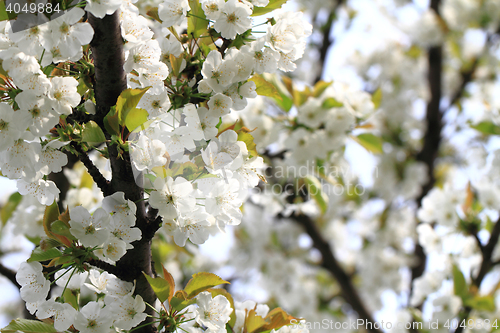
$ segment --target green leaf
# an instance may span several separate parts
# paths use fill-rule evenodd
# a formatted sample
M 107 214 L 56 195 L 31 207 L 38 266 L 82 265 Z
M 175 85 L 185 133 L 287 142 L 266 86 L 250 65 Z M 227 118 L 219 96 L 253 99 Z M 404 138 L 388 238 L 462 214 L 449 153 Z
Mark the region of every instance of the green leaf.
M 158 11 L 158 7 L 155 7 L 148 10 L 146 14 L 150 17 L 154 19 L 160 23 L 162 23 L 162 21 L 159 17 Z
M 116 112 L 118 116 L 118 123 L 123 126 L 125 126 L 125 120 L 129 112 L 136 108 L 137 105 L 142 97 L 150 87 L 142 89 L 127 89 L 123 91 L 120 95 L 117 100 L 116 108 Z
M 460 44 L 456 40 L 452 39 L 450 39 L 450 43 L 449 48 L 453 57 L 460 59 L 461 59 L 462 48 Z
M 82 136 L 82 141 L 86 142 L 92 145 L 96 145 L 106 141 L 105 135 L 100 127 L 97 123 L 93 121 L 89 121 L 89 122 L 83 125 Z
M 488 121 L 484 121 L 475 125 L 471 125 L 470 127 L 479 131 L 485 134 L 496 135 L 500 135 L 500 126 Z
M 22 10 L 19 12 L 17 12 L 13 9 L 16 7 L 11 7 L 11 9 L 8 13 L 5 6 L 5 0 L 1 0 L 0 3 L 0 21 L 9 20 L 15 20 L 19 14 L 23 12 Z M 13 6 L 15 2 L 10 2 L 11 4 L 11 6 Z
M 280 107 L 286 112 L 289 112 L 293 105 L 293 101 L 289 96 L 285 94 L 280 92 L 281 99 L 275 98 L 274 99 L 276 104 Z
M 104 118 L 103 121 L 105 128 L 109 134 L 119 135 L 120 131 L 119 124 L 118 116 L 116 112 L 116 106 L 113 106 L 108 113 Z
M 258 16 L 263 15 L 281 7 L 281 6 L 287 2 L 287 0 L 270 0 L 269 4 L 268 5 L 264 7 L 260 7 L 254 6 L 253 10 L 253 14 L 250 16 Z
M 20 193 L 16 192 L 11 195 L 5 204 L 0 211 L 0 218 L 3 225 L 5 225 L 10 218 L 17 207 L 18 205 L 21 201 L 23 197 Z
M 422 49 L 419 47 L 415 45 L 413 45 L 404 53 L 411 58 L 416 59 L 418 59 L 422 54 Z
M 76 259 L 74 256 L 70 255 L 63 255 L 55 260 L 55 262 L 54 266 L 64 265 L 65 264 L 70 263 L 74 263 L 75 259 Z
M 62 244 L 62 243 L 55 239 L 49 238 L 44 238 L 39 241 L 40 247 L 42 251 L 46 251 L 52 248 L 63 245 Z
M 271 97 L 276 99 L 281 100 L 282 98 L 280 94 L 274 85 L 266 80 L 261 76 L 257 74 L 256 74 L 247 81 L 253 81 L 256 85 L 256 91 L 258 95 Z
M 36 261 L 41 262 L 49 260 L 60 257 L 63 255 L 61 251 L 55 247 L 48 249 L 45 251 L 42 250 L 41 247 L 36 247 L 32 252 L 31 256 L 30 257 L 27 261 L 28 262 L 32 262 Z
M 308 193 L 314 200 L 319 207 L 323 215 L 327 210 L 328 208 L 328 197 L 323 193 L 321 184 L 319 180 L 315 177 L 313 176 L 308 176 L 302 179 L 304 180 L 304 181 L 307 186 Z
M 53 327 L 54 326 L 37 320 L 20 319 L 16 319 L 11 321 L 8 325 L 0 330 L 1 332 L 6 333 L 17 333 L 17 331 L 21 331 L 27 333 L 54 333 L 58 331 Z
M 64 236 L 72 240 L 76 240 L 76 239 L 70 232 L 70 227 L 62 221 L 58 220 L 51 224 L 51 232 L 55 233 L 56 234 Z
M 374 105 L 374 108 L 375 110 L 379 108 L 381 103 L 382 97 L 382 92 L 381 88 L 379 88 L 373 93 L 372 97 L 372 101 Z
M 78 81 L 77 91 L 80 96 L 84 95 L 89 89 L 89 88 L 85 82 L 85 80 L 84 78 L 80 78 Z
M 46 235 L 50 238 L 54 238 L 54 237 L 50 230 L 51 223 L 57 220 L 60 214 L 57 203 L 54 201 L 50 206 L 46 206 L 43 219 L 43 224 Z
M 285 83 L 286 77 L 285 77 L 280 80 L 275 76 L 271 76 L 270 82 L 275 86 L 278 91 L 280 95 L 280 98 L 273 98 L 276 104 L 280 107 L 286 112 L 290 111 L 293 105 L 293 101 L 289 90 Z M 293 87 L 289 87 L 292 89 L 292 93 L 293 91 Z
M 128 130 L 132 131 L 147 122 L 149 113 L 144 109 L 140 108 L 133 108 L 127 115 L 125 120 L 125 124 Z M 144 125 L 141 129 L 145 129 Z
M 313 90 L 313 97 L 317 98 L 334 82 L 327 82 L 320 80 L 314 85 Z
M 87 170 L 84 170 L 81 177 L 80 182 L 79 188 L 87 188 L 92 189 L 94 182 L 92 176 L 91 177 Z
M 254 35 L 253 37 L 251 29 L 249 29 L 242 34 L 238 34 L 234 40 L 233 40 L 229 46 L 229 48 L 234 47 L 238 48 L 236 49 L 241 49 L 241 47 L 255 40 Z
M 32 237 L 25 235 L 26 238 L 32 243 L 33 243 L 36 247 L 39 243 L 40 245 L 41 237 L 36 236 L 34 237 Z
M 252 309 L 248 312 L 246 319 L 245 317 L 245 327 L 244 331 L 247 332 L 251 333 L 256 332 L 260 332 L 261 329 L 265 327 L 267 323 L 266 322 L 262 316 L 256 314 L 256 310 Z
M 143 273 L 151 287 L 160 301 L 161 303 L 165 302 L 169 297 L 171 291 L 170 290 L 170 286 L 169 282 L 162 278 L 161 277 L 153 278 L 143 272 Z
M 144 177 L 148 179 L 151 183 L 155 183 L 153 182 L 155 181 L 157 177 L 155 175 L 151 174 L 144 174 Z
M 184 54 L 182 54 L 178 57 L 176 57 L 172 54 L 170 54 L 169 57 L 170 63 L 172 68 L 172 72 L 174 76 L 179 77 L 181 69 L 184 56 Z
M 198 0 L 189 0 L 189 5 L 191 9 L 190 13 L 195 16 L 188 16 L 188 26 L 187 31 L 189 36 L 194 35 L 195 39 L 208 34 L 207 26 L 209 21 L 207 20 L 204 12 L 201 5 Z
M 466 282 L 463 274 L 459 268 L 454 264 L 452 268 L 453 279 L 454 287 L 454 294 L 463 298 L 466 296 L 468 292 Z
M 184 290 L 188 295 L 189 300 L 194 297 L 200 293 L 208 289 L 216 286 L 222 284 L 229 284 L 229 282 L 222 279 L 218 276 L 212 273 L 206 272 L 201 272 L 193 275 L 193 276 L 189 281 L 186 286 Z
M 9 16 L 6 10 L 5 3 L 5 1 L 3 0 L 1 1 L 0 2 L 0 21 L 2 21 L 9 20 Z M 12 6 L 12 3 L 11 4 Z
M 296 106 L 300 106 L 304 104 L 309 98 L 311 95 L 311 93 L 309 87 L 306 86 L 304 90 L 302 91 L 298 91 L 300 90 L 293 89 L 293 101 Z
M 64 302 L 70 304 L 74 309 L 79 310 L 78 298 L 77 297 L 76 290 L 72 290 L 68 288 L 66 288 L 63 294 Z
M 493 222 L 489 216 L 486 216 L 486 223 L 484 229 L 488 231 L 490 233 L 491 233 L 495 224 L 494 222 L 493 224 Z
M 322 108 L 327 109 L 343 107 L 343 103 L 339 102 L 339 101 L 332 97 L 329 97 L 324 100 L 322 104 Z
M 383 143 L 382 139 L 370 133 L 364 133 L 357 136 L 351 136 L 354 140 L 366 149 L 371 152 L 376 153 L 382 153 L 383 151 L 382 145 Z
M 247 148 L 249 155 L 250 159 L 251 158 L 255 156 L 258 156 L 258 153 L 256 149 L 256 145 L 254 142 L 254 137 L 249 133 L 242 131 L 241 130 L 238 134 L 238 141 L 240 141 L 244 142 Z
M 170 300 L 170 306 L 175 310 L 179 312 L 181 311 L 188 306 L 192 304 L 196 303 L 196 299 L 190 299 L 186 300 L 175 296 Z
M 148 120 L 137 127 L 131 132 L 137 133 L 146 129 L 153 123 L 155 122 L 155 119 L 151 119 L 149 120 Z

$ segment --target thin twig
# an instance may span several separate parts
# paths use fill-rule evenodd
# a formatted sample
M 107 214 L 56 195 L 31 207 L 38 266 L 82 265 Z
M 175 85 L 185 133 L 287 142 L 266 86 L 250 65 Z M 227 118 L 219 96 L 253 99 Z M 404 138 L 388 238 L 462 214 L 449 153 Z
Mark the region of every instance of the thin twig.
M 78 152 L 78 156 L 80 160 L 86 167 L 89 174 L 90 174 L 94 181 L 103 192 L 104 196 L 108 196 L 114 193 L 113 192 L 110 182 L 103 176 L 99 170 L 90 159 L 86 152 L 85 153 L 78 143 L 72 141 L 71 146 Z
M 103 261 L 94 259 L 91 259 L 86 262 L 92 266 L 96 267 L 114 275 L 121 279 L 123 278 L 121 272 L 117 267 Z
M 481 242 L 481 241 L 478 236 L 477 232 L 473 232 L 472 235 L 476 241 L 476 243 L 480 250 L 484 257 L 484 254 L 485 248 Z
M 338 9 L 346 0 L 337 0 L 335 4 L 333 9 L 332 9 L 326 22 L 321 28 L 323 32 L 322 41 L 319 45 L 319 50 L 320 54 L 319 59 L 319 65 L 320 71 L 316 77 L 315 82 L 320 81 L 324 70 L 324 65 L 326 61 L 327 52 L 333 43 L 333 40 L 331 34 L 332 26 L 336 18 L 337 14 L 336 14 Z
M 493 228 L 488 242 L 484 248 L 482 252 L 483 257 L 482 260 L 478 275 L 472 281 L 473 286 L 478 290 L 485 276 L 496 263 L 492 262 L 492 258 L 493 252 L 498 242 L 500 235 L 500 216 Z M 462 315 L 459 322 L 463 320 L 467 320 L 473 308 L 466 306 Z M 456 329 L 454 333 L 461 333 L 465 327 L 459 325 Z
M 151 240 L 159 229 L 161 228 L 163 221 L 162 217 L 160 216 L 155 217 L 157 218 L 148 219 L 148 224 L 143 228 L 142 233 L 142 237 L 146 240 Z

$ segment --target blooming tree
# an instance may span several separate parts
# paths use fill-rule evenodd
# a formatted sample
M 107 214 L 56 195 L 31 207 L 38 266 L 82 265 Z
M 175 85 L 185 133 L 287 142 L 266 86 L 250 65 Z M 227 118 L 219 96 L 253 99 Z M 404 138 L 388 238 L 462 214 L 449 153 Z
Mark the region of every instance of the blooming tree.
M 326 65 L 326 56 L 333 39 L 353 39 L 363 28 L 375 30 L 371 35 L 367 32 L 360 43 L 369 44 L 367 36 L 376 37 L 378 43 L 347 54 L 347 63 L 356 73 L 365 90 L 373 93 L 372 97 L 338 82 L 331 84 L 318 81 L 322 74 L 311 70 L 303 76 L 316 85 L 302 89 L 286 78 L 280 85 L 283 100 L 274 102 L 286 115 L 266 111 L 272 106 L 261 104 L 245 110 L 241 116 L 248 128 L 259 127 L 253 134 L 268 167 L 267 181 L 245 206 L 244 222 L 236 232 L 236 242 L 229 262 L 245 280 L 243 272 L 261 271 L 258 286 L 267 291 L 269 299 L 308 320 L 301 326 L 315 331 L 376 332 L 480 331 L 489 333 L 498 329 L 498 241 L 500 230 L 497 197 L 498 118 L 497 81 L 499 21 L 497 15 L 500 9 L 496 1 L 432 1 L 427 2 L 395 1 L 378 2 L 334 1 L 326 7 L 315 1 L 306 4 L 317 27 L 312 36 L 319 46 L 307 61 Z M 374 154 L 373 175 L 367 183 L 360 174 L 353 171 L 364 160 L 345 156 L 346 145 L 352 148 L 355 141 Z M 377 23 L 389 25 L 393 36 L 386 30 L 376 30 Z M 277 141 L 275 127 L 283 128 L 278 145 L 272 143 Z M 333 45 L 330 50 L 346 52 L 344 47 Z M 371 20 L 378 15 L 385 17 L 382 23 Z M 304 68 L 315 69 L 306 62 Z
M 17 180 L 19 192 L 9 199 L 10 209 L 4 216 L 37 245 L 28 260 L 22 264 L 12 280 L 18 285 L 28 312 L 38 319 L 15 320 L 2 330 L 40 331 L 109 332 L 116 330 L 153 332 L 159 331 L 223 332 L 234 329 L 258 331 L 279 330 L 295 318 L 279 308 L 257 312 L 252 308 L 237 315 L 234 301 L 227 290 L 213 287 L 229 283 L 213 273 L 197 272 L 183 287 L 176 286 L 172 275 L 164 267 L 158 274 L 152 265 L 152 241 L 156 234 L 172 236 L 176 246 L 205 243 L 209 236 L 241 222 L 241 207 L 249 189 L 255 187 L 262 176 L 263 163 L 247 127 L 221 127 L 222 117 L 245 107 L 248 99 L 275 89 L 261 75 L 279 70 L 290 71 L 303 53 L 311 27 L 299 14 L 282 12 L 269 19 L 257 19 L 281 6 L 284 1 L 231 1 L 166 0 L 144 10 L 128 1 L 105 1 L 37 3 L 35 12 L 23 13 L 23 4 L 7 2 L 6 9 L 17 16 L 1 24 L 2 96 L 0 123 L 2 176 Z M 62 180 L 52 175 L 64 169 Z M 67 189 L 76 181 L 80 190 Z M 56 8 L 63 10 L 62 15 L 55 15 Z M 108 160 L 111 171 L 102 166 Z

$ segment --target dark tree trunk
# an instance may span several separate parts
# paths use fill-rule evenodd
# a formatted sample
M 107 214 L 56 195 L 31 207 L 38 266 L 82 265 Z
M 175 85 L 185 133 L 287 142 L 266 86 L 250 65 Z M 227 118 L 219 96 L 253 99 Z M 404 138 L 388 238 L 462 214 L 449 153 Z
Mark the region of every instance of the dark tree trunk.
M 126 80 L 126 74 L 123 68 L 124 61 L 123 42 L 120 29 L 119 15 L 118 11 L 111 15 L 106 16 L 101 20 L 90 14 L 88 19 L 94 30 L 94 37 L 90 44 L 95 68 L 96 121 L 109 137 L 103 125 L 103 119 L 108 112 L 111 106 L 115 105 L 119 95 L 127 87 Z M 126 253 L 116 265 L 116 271 L 121 279 L 132 282 L 136 281 L 135 294 L 141 296 L 145 302 L 153 305 L 156 299 L 154 293 L 143 274 L 143 272 L 153 277 L 151 263 L 151 237 L 143 237 L 142 239 L 133 243 L 134 248 Z M 136 183 L 132 170 L 129 153 L 125 153 L 119 158 L 117 145 L 108 144 L 109 157 L 112 171 L 111 188 L 113 192 L 120 191 L 125 193 L 125 198 L 136 202 L 137 208 L 136 219 L 136 226 L 142 230 L 144 235 L 146 230 L 150 228 L 143 199 L 143 188 Z M 133 331 L 137 333 L 147 333 L 156 332 L 156 328 L 152 324 Z M 147 306 L 146 311 L 150 316 L 154 314 L 153 310 Z M 153 321 L 149 316 L 141 325 Z

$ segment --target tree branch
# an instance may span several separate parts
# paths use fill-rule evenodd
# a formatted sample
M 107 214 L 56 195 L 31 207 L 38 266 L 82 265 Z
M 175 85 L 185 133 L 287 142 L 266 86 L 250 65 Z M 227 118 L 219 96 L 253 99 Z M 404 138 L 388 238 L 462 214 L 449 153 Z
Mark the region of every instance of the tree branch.
M 87 263 L 97 268 L 101 269 L 118 277 L 118 278 L 123 279 L 123 276 L 121 272 L 114 266 L 110 264 L 100 260 L 91 259 L 87 261 Z
M 123 68 L 124 62 L 124 55 L 119 18 L 119 10 L 112 15 L 107 15 L 101 20 L 89 13 L 89 22 L 94 30 L 94 37 L 90 44 L 95 68 L 95 78 L 96 114 L 94 120 L 104 130 L 103 120 L 111 107 L 116 104 L 117 99 L 122 91 L 127 87 L 126 75 Z M 143 233 L 150 223 L 146 215 L 143 188 L 136 183 L 128 151 L 119 156 L 117 146 L 108 142 L 109 159 L 112 171 L 111 188 L 115 191 L 123 191 L 126 198 L 137 203 L 136 220 L 136 225 Z M 153 276 L 151 264 L 151 240 L 143 238 L 131 244 L 135 247 L 128 251 L 116 264 L 117 271 L 124 280 L 136 283 L 135 294 L 141 296 L 146 303 L 154 304 L 156 297 L 151 287 L 142 273 Z M 143 325 L 152 323 L 153 310 L 149 306 L 145 312 L 150 316 L 135 329 L 135 333 L 153 333 L 158 331 L 153 325 Z M 110 138 L 110 134 L 105 131 L 106 136 Z
M 108 196 L 114 193 L 112 189 L 109 181 L 105 179 L 99 170 L 90 159 L 86 152 L 85 153 L 79 144 L 73 141 L 71 145 L 78 153 L 79 160 L 82 162 L 87 169 L 88 173 L 90 174 L 94 181 L 103 192 L 104 196 Z
M 331 33 L 331 29 L 337 15 L 336 14 L 338 9 L 346 0 L 337 0 L 334 7 L 331 11 L 325 24 L 321 27 L 322 33 L 323 31 L 322 41 L 319 45 L 319 50 L 320 54 L 319 59 L 319 66 L 320 70 L 315 80 L 316 83 L 321 80 L 324 69 L 324 65 L 326 60 L 327 53 L 330 47 L 333 43 Z
M 493 262 L 491 261 L 493 252 L 498 242 L 500 234 L 500 217 L 499 217 L 492 230 L 489 241 L 484 247 L 482 252 L 483 256 L 482 261 L 479 272 L 477 276 L 473 281 L 473 284 L 478 287 L 479 287 L 481 283 L 485 276 L 491 268 L 493 266 Z
M 416 156 L 416 160 L 425 164 L 427 168 L 427 172 L 428 182 L 422 187 L 422 191 L 417 201 L 418 207 L 421 207 L 423 199 L 433 187 L 435 183 L 434 168 L 434 163 L 437 157 L 441 141 L 442 121 L 442 113 L 440 107 L 442 95 L 442 45 L 430 47 L 428 54 L 428 73 L 427 77 L 431 94 L 431 98 L 427 105 L 426 114 L 426 120 L 427 128 L 422 149 Z M 425 270 L 426 260 L 426 256 L 422 247 L 417 241 L 415 247 L 414 255 L 417 259 L 417 264 L 411 270 L 410 299 L 413 292 L 413 281 L 422 275 Z M 440 0 L 432 0 L 430 6 L 439 16 L 439 6 Z
M 148 220 L 151 222 L 147 225 L 147 226 L 142 232 L 142 237 L 148 240 L 152 240 L 152 239 L 156 233 L 160 228 L 162 226 L 163 220 L 161 216 L 157 216 L 156 218 Z
M 94 86 L 96 103 L 96 113 L 94 119 L 99 126 L 104 129 L 103 119 L 109 111 L 110 107 L 116 104 L 116 101 L 121 92 L 127 88 L 126 74 L 123 68 L 124 62 L 123 43 L 121 33 L 118 10 L 114 14 L 106 16 L 100 20 L 88 12 L 88 21 L 92 25 L 94 32 L 94 37 L 91 42 L 92 57 L 94 62 L 95 76 L 96 81 Z
M 431 48 L 429 52 L 429 73 L 428 77 L 431 90 L 431 100 L 428 105 L 427 110 L 427 120 L 428 128 L 424 140 L 424 146 L 422 150 L 417 156 L 417 160 L 424 162 L 427 166 L 428 170 L 428 177 L 429 181 L 425 185 L 420 196 L 417 201 L 419 207 L 421 207 L 422 200 L 433 187 L 435 182 L 434 173 L 434 163 L 439 147 L 441 139 L 442 121 L 442 114 L 459 101 L 462 97 L 466 87 L 472 80 L 479 63 L 480 56 L 474 59 L 467 69 L 461 72 L 461 82 L 456 92 L 451 95 L 450 102 L 446 108 L 440 112 L 441 88 L 437 86 L 435 80 L 441 80 L 441 74 L 437 75 L 438 70 L 440 74 L 442 69 L 437 63 L 442 57 L 435 48 Z M 426 256 L 420 244 L 416 244 L 415 255 L 419 259 L 419 264 L 412 268 L 412 281 L 423 274 L 425 268 Z M 494 34 L 489 35 L 483 49 L 487 51 L 490 46 L 494 36 L 500 34 L 500 26 Z M 434 0 L 430 5 L 437 13 L 438 0 Z M 478 241 L 478 245 L 483 252 L 482 244 Z
M 431 101 L 428 106 L 427 122 L 433 121 L 431 129 L 427 131 L 423 149 L 417 157 L 428 166 L 429 181 L 424 187 L 421 195 L 418 200 L 418 207 L 420 207 L 424 196 L 431 190 L 435 183 L 433 164 L 436 157 L 441 135 L 437 136 L 437 128 L 441 133 L 442 125 L 442 117 L 443 113 L 459 101 L 463 94 L 467 85 L 471 81 L 478 66 L 480 57 L 475 58 L 468 69 L 462 71 L 461 76 L 462 80 L 458 89 L 450 98 L 450 102 L 445 110 L 439 111 L 439 106 L 434 99 L 440 91 L 433 80 L 441 80 L 441 74 L 442 66 L 438 66 L 437 62 L 442 55 L 439 55 L 437 51 L 432 48 L 429 52 L 429 81 L 431 88 Z M 480 249 L 483 257 L 479 272 L 476 278 L 472 282 L 478 289 L 485 276 L 495 264 L 491 261 L 491 257 L 500 235 L 500 217 L 496 223 L 492 231 L 488 244 L 484 247 L 475 233 L 473 234 Z M 420 261 L 419 264 L 412 269 L 412 276 L 411 283 L 418 277 L 422 275 L 425 268 L 426 257 L 420 244 L 416 244 L 415 254 Z M 500 33 L 500 26 L 495 33 L 488 36 L 484 49 L 487 51 L 494 35 Z M 427 141 L 437 140 L 434 146 L 436 150 L 433 155 L 431 150 L 425 153 L 425 149 L 432 146 L 430 143 L 426 145 Z M 466 306 L 462 315 L 461 319 L 467 319 L 473 308 Z M 431 8 L 439 14 L 438 8 L 440 0 L 431 0 Z M 458 326 L 454 333 L 462 333 L 463 327 Z M 429 109 L 437 113 L 433 115 L 429 115 Z M 411 285 L 410 297 L 413 290 Z
M 353 285 L 351 279 L 340 265 L 335 257 L 333 252 L 328 242 L 323 237 L 313 220 L 308 216 L 300 214 L 300 215 L 295 214 L 290 217 L 305 229 L 306 233 L 310 236 L 313 242 L 313 246 L 321 253 L 322 259 L 322 267 L 329 271 L 332 274 L 339 284 L 341 288 L 343 297 L 352 307 L 358 314 L 359 318 L 364 319 L 366 322 L 375 323 L 371 315 L 365 307 L 357 291 Z M 368 332 L 375 333 L 381 333 L 381 331 L 372 327 L 371 329 L 367 329 Z
M 500 217 L 499 217 L 492 230 L 489 241 L 483 249 L 482 254 L 483 258 L 481 264 L 478 275 L 472 280 L 472 284 L 478 289 L 486 275 L 495 264 L 491 259 L 492 259 L 493 252 L 498 242 L 500 235 Z M 462 315 L 459 322 L 468 318 L 473 308 L 466 306 Z M 464 327 L 459 325 L 456 329 L 454 333 L 462 333 Z
M 462 71 L 461 74 L 462 80 L 460 85 L 456 92 L 454 93 L 450 99 L 450 102 L 449 107 L 450 107 L 459 101 L 463 94 L 468 83 L 472 81 L 472 78 L 478 65 L 479 61 L 479 57 L 475 58 L 469 69 L 465 71 Z

